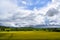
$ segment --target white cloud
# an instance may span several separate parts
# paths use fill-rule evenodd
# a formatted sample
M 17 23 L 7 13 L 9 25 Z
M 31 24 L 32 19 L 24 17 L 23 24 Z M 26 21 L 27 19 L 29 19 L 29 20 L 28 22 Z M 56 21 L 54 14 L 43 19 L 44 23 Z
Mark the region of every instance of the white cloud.
M 33 20 L 35 20 L 37 24 L 43 24 L 44 22 L 44 17 L 40 15 L 37 15 L 35 19 Z
M 22 1 L 22 3 L 26 5 L 27 4 L 26 1 Z
M 55 13 L 53 14 L 54 11 L 48 11 L 53 8 L 55 9 L 58 11 L 60 10 L 60 7 L 59 7 L 60 3 L 59 3 L 59 0 L 52 0 L 52 3 L 49 3 L 48 5 L 42 8 L 37 9 L 37 8 L 34 8 L 34 10 L 27 10 L 27 9 L 24 9 L 24 7 L 23 6 L 19 6 L 16 4 L 17 3 L 16 0 L 15 0 L 15 3 L 14 0 L 0 0 L 0 21 L 2 19 L 2 20 L 10 20 L 5 22 L 0 22 L 0 23 L 4 24 L 5 26 L 29 26 L 29 25 L 38 25 L 38 24 L 45 24 L 45 18 L 47 18 L 49 21 L 57 21 L 57 24 L 60 24 L 60 12 L 56 12 L 56 11 L 55 12 L 56 12 L 56 14 Z M 28 4 L 25 1 L 22 2 L 23 4 Z M 52 22 L 50 24 L 55 24 L 55 22 Z M 53 16 L 49 16 L 49 15 L 52 15 L 53 14 Z M 50 14 L 48 15 L 48 14 Z M 47 13 L 48 12 L 48 13 Z M 48 15 L 48 16 L 47 16 Z

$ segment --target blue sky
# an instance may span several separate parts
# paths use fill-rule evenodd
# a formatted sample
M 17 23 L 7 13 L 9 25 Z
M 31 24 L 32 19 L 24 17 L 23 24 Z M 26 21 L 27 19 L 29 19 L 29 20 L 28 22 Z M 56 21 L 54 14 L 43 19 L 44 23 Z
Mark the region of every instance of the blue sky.
M 18 27 L 18 26 L 23 27 L 31 25 L 36 25 L 47 24 L 50 25 L 48 24 L 55 25 L 59 25 L 60 23 L 60 8 L 59 4 L 60 6 L 60 1 L 58 0 L 0 0 L 0 24 L 5 26 L 9 26 Z M 16 26 L 16 24 L 17 24 L 17 25 Z
M 33 10 L 34 8 L 38 8 L 36 9 L 43 7 L 47 5 L 47 4 L 52 2 L 52 0 L 17 0 L 17 5 L 20 6 L 26 6 L 25 9 Z

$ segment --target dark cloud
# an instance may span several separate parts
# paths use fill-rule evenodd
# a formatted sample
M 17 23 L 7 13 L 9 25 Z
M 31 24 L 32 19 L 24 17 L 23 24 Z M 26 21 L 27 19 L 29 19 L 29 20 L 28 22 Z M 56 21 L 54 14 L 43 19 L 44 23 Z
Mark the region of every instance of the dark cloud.
M 46 15 L 51 16 L 51 17 L 59 13 L 60 12 L 56 9 L 52 8 L 48 10 Z

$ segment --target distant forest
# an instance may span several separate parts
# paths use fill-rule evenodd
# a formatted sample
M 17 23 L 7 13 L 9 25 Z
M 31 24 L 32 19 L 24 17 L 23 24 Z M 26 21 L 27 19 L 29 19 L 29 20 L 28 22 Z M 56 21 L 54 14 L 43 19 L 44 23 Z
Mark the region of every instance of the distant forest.
M 60 28 L 39 28 L 27 27 L 12 27 L 0 26 L 0 31 L 44 31 L 55 32 L 60 32 Z

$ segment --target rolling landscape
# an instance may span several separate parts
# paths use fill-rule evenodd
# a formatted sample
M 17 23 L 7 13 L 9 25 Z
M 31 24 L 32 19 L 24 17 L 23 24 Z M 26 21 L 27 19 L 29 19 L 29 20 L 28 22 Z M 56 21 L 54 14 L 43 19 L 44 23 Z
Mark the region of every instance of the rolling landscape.
M 14 27 L 10 27 L 0 26 L 0 40 L 60 40 L 60 28 L 39 28 L 27 27 L 18 27 L 20 28 Z
M 60 0 L 0 0 L 0 40 L 60 40 Z

